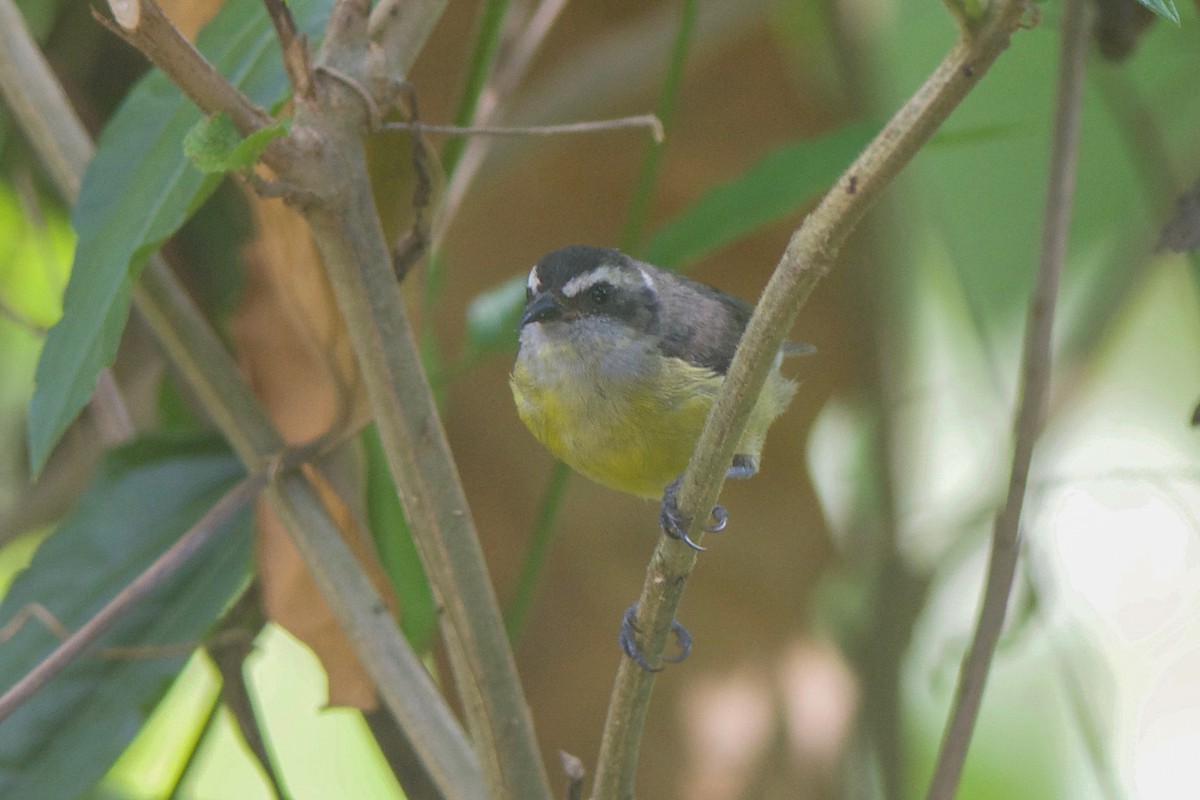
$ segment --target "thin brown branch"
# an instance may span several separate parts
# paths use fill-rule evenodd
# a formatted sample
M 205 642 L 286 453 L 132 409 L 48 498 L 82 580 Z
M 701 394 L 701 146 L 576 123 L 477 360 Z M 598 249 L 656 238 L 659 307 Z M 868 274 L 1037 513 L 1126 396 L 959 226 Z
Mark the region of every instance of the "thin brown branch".
M 245 136 L 271 124 L 271 117 L 236 88 L 179 32 L 153 0 L 108 0 L 114 22 L 97 15 L 98 19 L 116 34 L 141 52 L 158 67 L 207 115 L 222 111 L 229 115 L 240 134 Z
M 324 144 L 296 173 L 282 176 L 319 192 L 320 200 L 303 210 L 314 236 L 355 351 L 389 465 L 432 587 L 445 613 L 442 630 L 490 795 L 534 800 L 550 798 L 548 782 L 474 525 L 393 274 L 390 254 L 373 201 L 361 135 L 370 117 L 358 91 L 342 80 L 328 80 L 320 88 L 318 105 L 298 107 L 294 129 L 307 129 Z M 347 6 L 344 19 L 331 19 L 330 29 L 315 60 L 316 74 L 330 67 L 372 91 L 385 83 L 394 92 L 397 84 L 369 71 L 375 46 Z M 386 58 L 389 69 L 407 69 L 416 50 Z
M 413 170 L 412 213 L 413 219 L 408 231 L 397 239 L 391 246 L 393 272 L 397 283 L 402 283 L 409 272 L 427 253 L 430 241 L 430 226 L 428 217 L 433 196 L 433 164 L 437 163 L 437 157 L 428 144 L 420 127 L 416 96 L 412 86 L 406 82 L 403 89 L 412 127 L 410 136 L 411 154 L 410 162 Z
M 473 125 L 484 125 L 494 118 L 495 113 L 523 80 L 534 58 L 565 5 L 566 0 L 542 0 L 521 27 L 521 33 L 511 48 L 501 48 L 501 54 L 488 81 L 481 94 L 472 121 Z M 492 147 L 492 142 L 486 138 L 480 138 L 467 144 L 446 188 L 442 210 L 433 236 L 435 248 L 451 223 Z
M 420 352 L 399 299 L 388 248 L 374 207 L 361 148 L 361 139 L 355 137 L 354 144 L 343 140 L 336 149 L 341 155 L 354 154 L 338 164 L 341 187 L 349 191 L 305 211 L 356 350 L 390 469 L 398 485 L 422 560 L 444 613 L 443 628 L 458 688 L 463 692 L 473 735 L 486 741 L 479 750 L 498 755 L 489 776 L 493 795 L 534 800 L 549 793 L 537 787 L 546 783 L 512 656 L 473 522 L 421 364 Z
M 45 605 L 36 602 L 25 605 L 0 631 L 0 644 L 8 641 L 31 620 L 36 620 L 63 642 L 70 639 L 72 632 L 63 625 Z M 146 645 L 122 647 L 108 647 L 94 648 L 90 654 L 105 660 L 121 660 L 154 658 L 171 656 L 189 653 L 201 644 L 197 641 L 154 645 Z
M 1046 205 L 1039 262 L 1028 315 L 1023 355 L 1019 405 L 1014 421 L 1014 450 L 1007 498 L 995 521 L 989 565 L 980 613 L 972 643 L 961 668 L 957 693 L 927 797 L 931 800 L 950 800 L 955 795 L 979 709 L 993 656 L 1004 622 L 1020 550 L 1021 516 L 1035 443 L 1042 429 L 1048 407 L 1051 359 L 1051 337 L 1059 282 L 1067 247 L 1075 182 L 1087 51 L 1089 40 L 1088 4 L 1083 0 L 1066 0 L 1063 9 L 1061 50 L 1051 147 Z
M 841 245 L 868 208 L 976 84 L 1007 45 L 1019 23 L 1025 4 L 1019 0 L 993 3 L 973 35 L 960 41 L 925 82 L 855 161 L 794 234 L 753 315 L 680 486 L 678 507 L 692 520 L 689 536 L 696 541 L 723 482 L 725 471 L 774 360 L 799 311 L 821 277 L 830 269 Z M 597 765 L 593 798 L 632 798 L 639 745 L 655 676 L 623 659 L 616 678 Z M 697 555 L 690 549 L 664 536 L 651 559 L 639 601 L 639 625 L 644 633 L 640 643 L 648 660 L 654 663 L 662 654 L 670 627 Z
M 386 130 L 418 130 L 429 133 L 437 133 L 458 136 L 554 136 L 568 134 L 586 134 L 630 128 L 649 128 L 655 141 L 661 143 L 664 138 L 663 125 L 653 113 L 605 120 L 589 121 L 551 125 L 523 126 L 493 126 L 483 125 L 467 127 L 416 122 L 390 122 L 381 126 Z
M 75 659 L 133 607 L 173 574 L 210 540 L 232 516 L 249 503 L 252 498 L 267 485 L 269 475 L 264 471 L 243 480 L 229 491 L 173 545 L 37 666 L 0 697 L 0 721 L 6 718 Z
M 263 0 L 269 16 L 276 30 L 281 47 L 283 64 L 296 95 L 306 101 L 311 101 L 313 97 L 313 83 L 311 67 L 308 54 L 306 38 L 299 34 L 291 11 L 283 0 Z

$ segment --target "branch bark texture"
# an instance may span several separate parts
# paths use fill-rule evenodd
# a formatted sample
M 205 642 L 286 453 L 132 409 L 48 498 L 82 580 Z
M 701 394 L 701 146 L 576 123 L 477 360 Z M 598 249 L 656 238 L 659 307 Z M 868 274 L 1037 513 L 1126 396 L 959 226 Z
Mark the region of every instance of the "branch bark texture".
M 476 533 L 392 273 L 390 255 L 372 199 L 361 138 L 376 110 L 391 107 L 396 88 L 445 4 L 432 1 L 382 5 L 368 18 L 369 3 L 359 0 L 344 0 L 335 4 L 321 49 L 314 60 L 314 74 L 322 77 L 311 97 L 295 96 L 295 119 L 290 136 L 271 145 L 263 157 L 285 184 L 293 186 L 321 254 L 351 338 L 390 466 L 428 576 L 444 609 L 443 628 L 454 672 L 492 797 L 549 798 L 548 783 Z M 234 113 L 240 100 L 206 85 L 220 78 L 201 68 L 172 69 L 173 61 L 158 54 L 179 48 L 169 27 L 145 28 L 162 42 L 137 44 L 156 61 L 207 114 L 226 110 L 242 130 L 244 125 Z M 372 38 L 410 48 L 402 52 L 384 52 Z M 152 0 L 139 0 L 143 26 Z M 397 29 L 404 21 L 416 35 Z M 243 114 L 245 126 L 254 120 Z
M 373 203 L 361 137 L 368 110 L 344 81 L 327 81 L 319 107 L 297 106 L 296 126 L 320 131 L 325 170 L 305 185 L 320 187 L 319 201 L 304 209 L 354 344 L 383 446 L 426 570 L 444 612 L 443 629 L 455 676 L 493 797 L 549 798 L 549 788 L 499 609 L 465 497 L 421 363 L 420 353 L 399 297 L 388 248 Z M 355 61 L 355 25 L 351 20 L 339 37 L 329 36 L 315 63 L 349 75 L 363 74 L 363 62 Z M 365 26 L 359 46 L 360 57 L 366 56 Z
M 349 631 L 358 652 L 396 721 L 411 732 L 421 758 L 447 798 L 481 798 L 487 796 L 476 755 L 425 669 L 385 612 L 386 606 L 365 576 L 306 480 L 290 473 L 269 489 L 270 497 L 343 626 Z M 284 445 L 218 338 L 165 263 L 155 255 L 134 290 L 134 301 L 168 354 L 246 466 L 255 473 L 277 458 Z M 57 85 L 45 60 L 41 58 L 11 0 L 0 0 L 0 19 L 13 22 L 2 26 L 0 49 L 9 50 L 15 40 L 38 57 L 22 64 L 22 73 L 37 75 L 28 81 L 12 81 L 16 99 L 7 95 L 10 83 L 3 84 L 7 100 L 39 156 L 55 165 L 53 174 L 64 197 L 73 201 L 93 145 L 61 91 L 30 91 L 46 82 Z M 202 70 L 188 74 L 210 81 L 215 73 Z M 210 113 L 226 108 L 204 108 Z
M 756 308 L 679 488 L 679 507 L 693 519 L 688 536 L 697 541 L 709 509 L 715 503 L 736 445 L 777 353 L 808 295 L 830 268 L 842 243 L 867 209 L 974 86 L 1008 44 L 1026 6 L 1019 0 L 993 2 L 983 19 L 969 31 L 845 173 L 793 235 Z M 638 748 L 655 676 L 623 659 L 617 675 L 604 732 L 593 791 L 593 799 L 632 798 Z M 661 655 L 687 579 L 697 560 L 694 551 L 664 536 L 652 557 L 639 602 L 639 625 L 644 632 L 643 651 L 651 661 Z

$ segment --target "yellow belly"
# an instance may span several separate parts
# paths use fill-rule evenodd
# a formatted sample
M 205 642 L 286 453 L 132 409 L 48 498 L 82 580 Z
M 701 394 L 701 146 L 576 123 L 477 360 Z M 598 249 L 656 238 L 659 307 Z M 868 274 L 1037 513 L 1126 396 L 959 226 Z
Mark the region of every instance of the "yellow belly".
M 510 381 L 519 415 L 531 432 L 558 458 L 583 475 L 607 487 L 648 498 L 660 498 L 665 487 L 685 469 L 724 376 L 673 358 L 661 359 L 662 369 L 655 376 L 645 376 L 620 383 L 597 381 L 592 373 L 567 371 L 559 376 L 552 370 L 536 368 L 519 358 Z M 768 425 L 788 404 L 796 386 L 776 371 L 771 375 L 737 451 L 757 461 Z

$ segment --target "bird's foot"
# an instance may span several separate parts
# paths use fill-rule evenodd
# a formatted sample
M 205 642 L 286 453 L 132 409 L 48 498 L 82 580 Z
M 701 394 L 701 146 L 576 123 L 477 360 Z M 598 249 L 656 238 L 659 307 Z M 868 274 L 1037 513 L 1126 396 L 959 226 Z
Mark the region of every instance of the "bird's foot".
M 623 614 L 618 641 L 623 651 L 638 667 L 647 672 L 660 672 L 663 667 L 650 667 L 636 641 L 636 636 L 641 632 L 636 622 L 638 603 L 634 602 Z M 692 644 L 692 636 L 676 619 L 671 621 L 671 630 L 675 637 L 680 652 L 672 656 L 661 656 L 659 660 L 669 663 L 679 663 L 689 655 Z
M 707 549 L 694 542 L 688 535 L 688 530 L 691 520 L 678 509 L 678 493 L 682 477 L 681 475 L 665 488 L 660 511 L 660 525 L 664 533 L 669 537 L 681 541 L 698 552 Z M 746 479 L 753 476 L 758 470 L 756 459 L 751 456 L 738 454 L 734 456 L 731 466 L 726 471 L 726 478 Z M 728 513 L 724 507 L 718 504 L 713 507 L 710 513 L 713 522 L 703 530 L 710 533 L 720 532 L 725 529 L 728 523 Z

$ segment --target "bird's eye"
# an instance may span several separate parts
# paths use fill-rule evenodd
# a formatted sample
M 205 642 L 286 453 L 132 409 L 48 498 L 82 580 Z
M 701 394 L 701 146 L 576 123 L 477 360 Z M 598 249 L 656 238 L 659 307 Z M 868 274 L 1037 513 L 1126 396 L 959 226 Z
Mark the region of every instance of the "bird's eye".
M 604 283 L 599 283 L 590 288 L 589 297 L 593 304 L 598 305 L 604 305 L 608 300 L 612 289 L 611 285 Z

